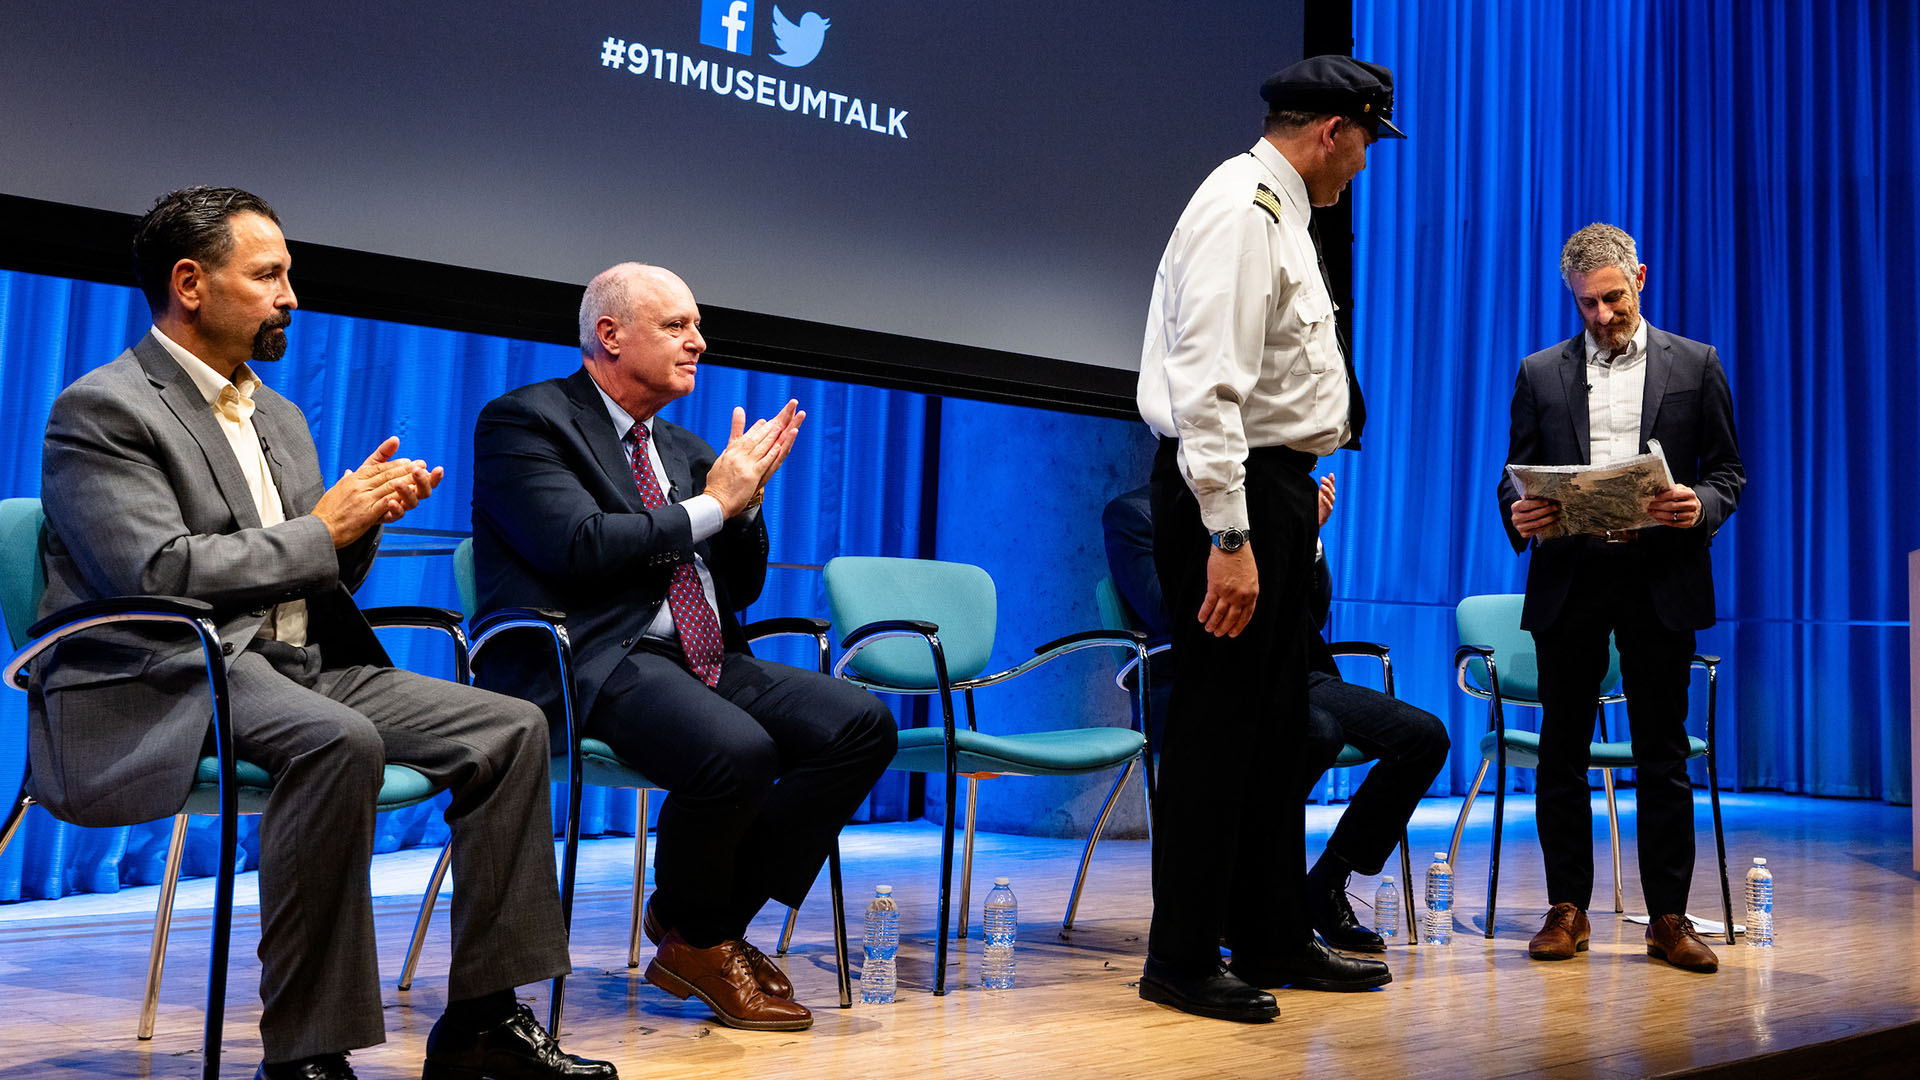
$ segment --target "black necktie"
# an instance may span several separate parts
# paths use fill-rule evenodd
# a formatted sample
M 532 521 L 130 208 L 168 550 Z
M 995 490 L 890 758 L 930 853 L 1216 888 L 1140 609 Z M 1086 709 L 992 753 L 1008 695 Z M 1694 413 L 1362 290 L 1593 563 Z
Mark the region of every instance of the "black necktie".
M 1349 389 L 1349 417 L 1350 439 L 1342 448 L 1357 451 L 1361 449 L 1361 436 L 1366 414 L 1364 400 L 1357 378 L 1349 344 L 1336 316 L 1336 333 L 1347 372 Z M 1315 247 L 1318 268 L 1329 297 L 1333 294 L 1323 255 L 1322 242 L 1316 220 L 1310 222 L 1309 231 Z

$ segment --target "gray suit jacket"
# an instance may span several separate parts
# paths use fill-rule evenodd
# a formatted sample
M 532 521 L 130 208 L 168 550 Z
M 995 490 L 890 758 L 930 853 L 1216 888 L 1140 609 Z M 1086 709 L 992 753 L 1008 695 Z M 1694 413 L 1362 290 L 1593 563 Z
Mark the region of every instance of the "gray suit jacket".
M 1659 439 L 1675 482 L 1692 487 L 1701 503 L 1701 523 L 1690 529 L 1652 528 L 1640 535 L 1656 614 L 1672 630 L 1702 629 L 1713 625 L 1716 615 L 1708 548 L 1714 535 L 1736 508 L 1746 480 L 1736 438 L 1729 387 L 1714 347 L 1649 327 L 1639 452 L 1647 452 L 1649 439 Z M 1508 462 L 1519 464 L 1588 464 L 1591 419 L 1586 388 L 1584 334 L 1527 356 L 1522 363 L 1512 402 Z M 1530 563 L 1522 620 L 1524 629 L 1548 627 L 1560 613 L 1589 542 L 1583 537 L 1567 537 L 1537 543 Z M 1516 552 L 1524 551 L 1528 543 L 1512 527 L 1510 510 L 1520 494 L 1503 472 L 1498 497 L 1503 522 Z
M 212 410 L 184 370 L 150 334 L 112 362 L 83 376 L 59 395 L 48 417 L 41 494 L 47 518 L 42 554 L 48 581 L 41 616 L 78 602 L 117 596 L 155 594 L 191 597 L 212 605 L 226 656 L 245 651 L 272 605 L 292 599 L 308 600 L 310 643 L 320 645 L 326 667 L 388 661 L 349 593 L 369 570 L 380 530 L 336 553 L 324 523 L 308 514 L 326 489 L 310 431 L 298 407 L 262 386 L 253 418 L 283 502 L 284 523 L 263 529 L 243 474 Z M 211 719 L 201 652 L 193 638 L 162 628 L 113 628 L 67 639 L 35 667 L 29 707 L 29 752 L 36 797 L 61 818 L 83 825 L 125 825 L 167 816 L 183 805 Z

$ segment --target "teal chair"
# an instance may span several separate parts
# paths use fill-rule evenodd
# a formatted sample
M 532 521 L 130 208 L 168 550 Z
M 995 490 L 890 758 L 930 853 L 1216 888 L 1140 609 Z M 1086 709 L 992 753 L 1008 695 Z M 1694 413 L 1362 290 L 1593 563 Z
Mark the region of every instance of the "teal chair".
M 24 691 L 30 685 L 29 664 L 62 638 L 108 624 L 135 623 L 183 625 L 196 636 L 206 657 L 215 753 L 199 760 L 193 789 L 174 820 L 156 914 L 147 978 L 137 1035 L 142 1040 L 152 1038 L 176 887 L 181 872 L 189 815 L 217 815 L 221 818 L 203 1052 L 203 1077 L 218 1078 L 228 964 L 239 815 L 263 813 L 273 785 L 265 769 L 235 758 L 224 662 L 213 609 L 200 601 L 177 597 L 136 596 L 81 603 L 34 622 L 45 584 L 40 552 L 45 518 L 38 498 L 0 500 L 0 606 L 15 653 L 4 668 L 4 680 Z M 456 613 L 423 607 L 371 608 L 364 613 L 372 625 L 428 627 L 448 633 L 454 644 L 457 668 L 465 674 L 466 646 Z M 403 766 L 388 764 L 376 804 L 379 811 L 399 809 L 431 799 L 437 792 L 424 775 Z M 32 803 L 30 767 L 0 831 L 0 851 L 5 851 Z
M 638 968 L 645 895 L 646 840 L 649 830 L 649 792 L 662 789 L 602 741 L 585 736 L 577 723 L 573 708 L 571 647 L 562 612 L 525 608 L 500 609 L 473 623 L 471 657 L 477 660 L 486 646 L 505 633 L 530 632 L 544 639 L 553 648 L 561 686 L 566 742 L 573 752 L 553 761 L 551 781 L 569 785 L 561 877 L 563 918 L 570 934 L 578 855 L 581 794 L 583 786 L 636 789 L 639 793 L 635 846 L 634 879 L 630 916 L 628 968 Z M 410 989 L 433 911 L 450 865 L 450 845 L 442 851 L 423 896 L 399 985 L 400 990 Z M 840 1006 L 849 1009 L 852 1003 L 840 862 L 837 847 L 828 859 Z M 776 618 L 752 623 L 742 628 L 750 642 L 787 634 L 803 635 L 816 639 L 820 671 L 828 671 L 828 626 L 822 619 Z M 478 608 L 472 539 L 462 539 L 453 555 L 456 585 L 463 608 L 471 612 Z M 553 981 L 548 1030 L 559 1031 L 564 1009 L 564 974 Z M 798 911 L 789 912 L 778 953 L 784 957 Z
M 1456 867 L 1461 837 L 1477 794 L 1490 768 L 1495 770 L 1494 798 L 1496 815 L 1490 857 L 1484 937 L 1493 938 L 1508 767 L 1538 768 L 1539 732 L 1505 726 L 1504 709 L 1508 704 L 1540 709 L 1537 660 L 1531 633 L 1520 627 L 1525 594 L 1489 594 L 1465 598 L 1456 607 L 1456 625 L 1461 643 L 1454 657 L 1457 684 L 1466 694 L 1489 701 L 1488 729 L 1479 742 L 1481 764 L 1460 812 L 1449 848 L 1449 862 Z M 1622 692 L 1618 649 L 1609 641 L 1610 663 L 1596 702 L 1597 740 L 1590 743 L 1588 768 L 1600 770 L 1606 796 L 1616 912 L 1623 911 L 1620 842 L 1613 771 L 1636 767 L 1631 740 L 1608 739 L 1604 706 L 1628 700 Z M 1714 745 L 1718 656 L 1695 654 L 1690 664 L 1706 672 L 1707 702 L 1704 738 L 1689 736 L 1689 759 L 1705 757 L 1722 891 L 1725 941 L 1733 945 L 1735 936 Z
M 1100 629 L 1073 634 L 1037 647 L 1032 658 L 1003 672 L 984 673 L 993 649 L 997 617 L 996 587 L 985 570 L 968 564 L 899 558 L 841 557 L 827 562 L 824 575 L 830 609 L 844 651 L 833 672 L 858 686 L 880 693 L 939 696 L 942 726 L 902 730 L 891 769 L 945 775 L 946 791 L 934 994 L 945 995 L 958 776 L 969 778 L 958 938 L 965 938 L 978 779 L 1000 775 L 1073 775 L 1121 769 L 1098 817 L 1103 824 L 1133 768 L 1147 758 L 1146 739 L 1137 722 L 1146 712 L 1147 678 L 1135 680 L 1135 726 L 1072 728 L 997 736 L 978 731 L 973 691 L 1010 680 L 1060 656 L 1086 648 L 1121 648 L 1139 662 L 1147 657 L 1146 635 L 1130 629 Z M 957 726 L 952 696 L 956 690 L 965 698 L 967 718 L 964 728 Z M 1084 856 L 1074 892 L 1084 882 Z
M 1095 599 L 1104 625 L 1144 630 L 1144 625 L 1119 592 L 1111 576 L 1101 579 L 1095 588 Z M 1369 642 L 1344 641 L 1331 643 L 1329 647 L 1334 656 L 1364 656 L 1376 660 L 1381 668 L 1383 692 L 1390 697 L 1395 696 L 1393 669 L 1388 646 Z M 1412 871 L 1409 841 L 1404 826 L 1400 848 L 1402 876 L 1403 909 L 1409 944 L 1418 944 L 1418 920 L 1413 906 Z M 1346 769 L 1368 764 L 1376 758 L 1352 744 L 1344 744 L 1331 767 Z M 1139 664 L 1139 659 L 1130 659 L 1123 664 L 1115 682 L 1124 689 L 1131 689 L 1131 674 Z M 1149 646 L 1148 655 L 1156 655 L 1171 648 L 1171 642 L 1162 641 Z M 1070 902 L 1065 929 L 1070 929 L 1079 891 L 1077 886 Z M 1141 729 L 1150 733 L 1150 729 L 1143 724 Z

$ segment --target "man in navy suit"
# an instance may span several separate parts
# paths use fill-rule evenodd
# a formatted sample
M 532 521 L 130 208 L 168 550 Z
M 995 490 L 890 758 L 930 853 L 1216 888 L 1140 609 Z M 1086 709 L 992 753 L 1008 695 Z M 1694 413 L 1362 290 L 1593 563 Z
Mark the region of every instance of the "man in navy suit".
M 1657 527 L 1600 536 L 1539 537 L 1560 519 L 1558 503 L 1526 498 L 1503 476 L 1498 495 L 1516 553 L 1533 544 L 1521 625 L 1535 636 L 1542 706 L 1536 814 L 1551 907 L 1529 950 L 1536 960 L 1568 960 L 1587 947 L 1593 868 L 1587 757 L 1599 687 L 1609 666 L 1609 633 L 1618 644 L 1637 768 L 1638 840 L 1642 887 L 1651 920 L 1646 936 L 1648 953 L 1688 970 L 1712 972 L 1718 960 L 1685 916 L 1694 860 L 1693 797 L 1685 767 L 1687 692 L 1696 631 L 1715 624 L 1709 543 L 1736 507 L 1746 477 L 1738 451 L 1727 379 L 1713 347 L 1652 328 L 1640 315 L 1640 297 L 1648 276 L 1631 236 L 1615 226 L 1594 223 L 1573 234 L 1562 249 L 1561 270 L 1586 327 L 1581 334 L 1524 358 L 1512 402 L 1509 462 L 1517 464 L 1604 464 L 1648 451 L 1650 438 L 1660 441 L 1675 483 L 1648 507 Z
M 736 407 L 728 446 L 718 453 L 699 437 L 655 414 L 692 390 L 705 345 L 695 298 L 681 278 L 662 268 L 629 263 L 610 268 L 588 284 L 579 314 L 583 364 L 574 374 L 514 390 L 483 408 L 475 433 L 474 548 L 480 610 L 526 606 L 565 611 L 575 662 L 574 706 L 586 729 L 670 792 L 659 819 L 654 891 L 642 926 L 659 948 L 645 977 L 678 997 L 698 996 L 730 1027 L 796 1031 L 813 1023 L 781 969 L 744 939 L 747 925 L 769 899 L 800 905 L 843 826 L 892 759 L 897 736 L 893 716 L 879 700 L 839 679 L 754 658 L 734 614 L 759 597 L 770 543 L 759 511 L 763 489 L 789 453 L 804 416 L 794 403 L 748 428 Z M 530 654 L 492 658 L 480 674 L 484 685 L 528 697 L 557 715 L 560 692 L 548 658 Z

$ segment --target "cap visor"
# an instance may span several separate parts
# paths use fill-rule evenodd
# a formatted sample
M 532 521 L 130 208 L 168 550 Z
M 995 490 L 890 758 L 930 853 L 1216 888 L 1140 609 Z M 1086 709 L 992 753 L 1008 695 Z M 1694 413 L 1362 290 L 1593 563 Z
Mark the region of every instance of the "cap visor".
M 1377 121 L 1376 138 L 1391 138 L 1406 139 L 1407 135 L 1389 120 L 1383 117 Z

